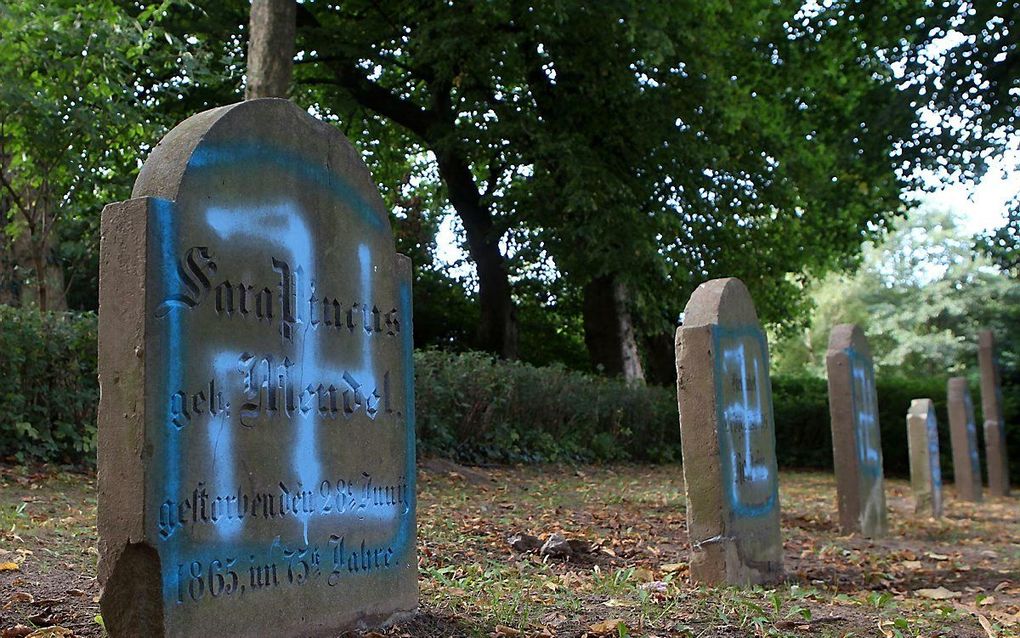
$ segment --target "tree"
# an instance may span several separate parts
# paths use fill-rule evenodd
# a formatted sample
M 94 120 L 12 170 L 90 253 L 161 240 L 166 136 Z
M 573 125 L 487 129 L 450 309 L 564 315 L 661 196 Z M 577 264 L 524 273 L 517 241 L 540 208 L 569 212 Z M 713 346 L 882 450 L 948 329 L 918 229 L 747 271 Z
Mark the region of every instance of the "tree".
M 65 287 L 82 273 L 64 269 L 63 256 L 80 257 L 86 277 L 95 272 L 95 230 L 103 203 L 125 197 L 139 160 L 160 123 L 149 110 L 160 100 L 154 76 L 171 68 L 177 86 L 197 66 L 196 56 L 182 51 L 184 45 L 161 30 L 157 21 L 171 3 L 144 10 L 134 19 L 110 0 L 91 2 L 64 0 L 41 4 L 26 2 L 7 3 L 0 7 L 0 32 L 5 33 L 0 55 L 0 154 L 0 211 L 4 216 L 4 233 L 11 242 L 15 276 L 26 300 L 35 302 L 41 310 L 66 308 Z M 76 244 L 68 251 L 63 251 L 63 241 Z
M 649 3 L 623 0 L 600 3 L 421 3 L 357 0 L 336 4 L 310 0 L 299 4 L 294 99 L 337 121 L 364 153 L 391 205 L 413 200 L 418 192 L 430 193 L 416 213 L 430 229 L 450 209 L 459 217 L 477 274 L 480 329 L 475 344 L 504 356 L 518 355 L 519 308 L 582 313 L 586 342 L 594 363 L 619 374 L 637 345 L 656 379 L 666 381 L 671 369 L 669 335 L 690 291 L 705 278 L 734 274 L 748 281 L 764 320 L 791 325 L 807 314 L 806 283 L 830 270 L 852 266 L 864 238 L 877 237 L 905 204 L 901 195 L 913 168 L 940 166 L 939 144 L 954 144 L 949 164 L 970 163 L 985 144 L 958 130 L 934 132 L 925 127 L 917 108 L 927 100 L 925 66 L 913 62 L 933 43 L 931 27 L 952 28 L 955 12 L 919 3 L 832 2 L 806 5 L 753 0 L 735 9 L 727 2 Z M 244 24 L 244 3 L 226 2 L 209 9 L 217 18 L 188 26 L 188 35 L 214 28 L 221 35 L 200 40 L 234 42 L 228 27 Z M 537 302 L 531 296 L 536 286 L 546 291 Z
M 1011 273 L 1014 278 L 1020 277 L 1020 199 L 1017 199 L 1008 215 L 1007 223 L 1002 227 L 978 238 L 977 247 L 990 257 L 1003 271 Z
M 840 323 L 859 323 L 868 335 L 877 366 L 913 376 L 937 376 L 962 372 L 975 365 L 978 330 L 992 327 L 1002 343 L 1013 343 L 1020 335 L 1016 326 L 1020 313 L 1020 284 L 995 268 L 987 258 L 973 251 L 973 238 L 960 231 L 951 212 L 930 205 L 916 209 L 883 243 L 866 245 L 861 269 L 851 275 L 831 274 L 811 289 L 816 308 L 807 331 L 784 340 L 775 348 L 778 371 L 797 372 L 806 369 L 818 375 L 824 374 L 824 361 L 830 329 Z M 1015 352 L 1004 352 L 1002 359 L 1008 375 L 1020 370 Z
M 944 181 L 976 182 L 985 174 L 992 158 L 1003 158 L 1010 148 L 1015 152 L 1020 116 L 1020 0 L 955 0 L 947 2 L 903 3 L 894 6 L 896 13 L 901 14 L 908 35 L 899 46 L 890 49 L 890 55 L 901 62 L 903 83 L 913 94 L 916 106 L 923 111 L 925 125 L 918 128 L 902 149 L 905 164 L 923 163 L 940 167 Z M 981 245 L 1002 267 L 1015 273 L 1020 263 L 1020 198 L 1014 198 L 1006 225 L 981 239 Z
M 251 5 L 245 100 L 269 97 L 287 97 L 291 83 L 295 42 L 296 14 L 296 4 L 294 0 L 254 0 Z
M 725 1 L 676 5 L 621 1 L 592 5 L 540 2 L 514 5 L 382 4 L 365 0 L 334 5 L 308 1 L 299 7 L 299 84 L 309 88 L 308 99 L 328 111 L 385 120 L 407 131 L 409 142 L 432 152 L 449 201 L 463 222 L 469 251 L 477 266 L 483 346 L 511 357 L 516 352 L 513 283 L 523 270 L 519 258 L 544 254 L 568 286 L 583 291 L 587 340 L 596 362 L 627 361 L 635 332 L 653 335 L 668 331 L 687 294 L 704 278 L 724 274 L 744 275 L 761 299 L 766 318 L 783 320 L 800 301 L 798 278 L 845 263 L 866 236 L 881 229 L 899 206 L 902 182 L 891 157 L 897 141 L 908 137 L 917 115 L 898 91 L 891 68 L 858 25 L 843 21 L 820 39 L 808 26 L 790 26 L 799 8 L 756 1 L 734 10 Z M 646 312 L 667 299 L 668 312 Z M 808 16 L 805 25 L 825 17 Z

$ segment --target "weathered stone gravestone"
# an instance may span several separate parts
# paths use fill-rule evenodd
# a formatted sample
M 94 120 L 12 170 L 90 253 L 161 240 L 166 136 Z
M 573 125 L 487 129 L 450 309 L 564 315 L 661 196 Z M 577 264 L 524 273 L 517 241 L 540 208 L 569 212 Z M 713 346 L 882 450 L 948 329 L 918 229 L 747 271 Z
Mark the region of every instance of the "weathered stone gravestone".
M 960 499 L 970 501 L 982 501 L 982 486 L 976 427 L 972 402 L 966 379 L 962 377 L 953 377 L 948 380 L 948 406 L 954 475 L 954 481 Z
M 685 309 L 683 326 L 676 332 L 676 354 L 684 478 L 686 486 L 688 532 L 692 544 L 691 575 L 694 581 L 709 584 L 752 584 L 774 582 L 783 575 L 775 439 L 767 341 L 759 323 L 750 293 L 739 279 L 729 278 L 709 281 L 696 288 Z
M 921 515 L 926 514 L 938 519 L 942 514 L 942 488 L 937 421 L 933 400 L 929 399 L 913 399 L 907 415 L 908 442 L 911 485 L 915 500 L 915 514 Z
M 982 411 L 984 419 L 984 432 L 989 493 L 993 496 L 1007 496 L 1009 492 L 1008 454 L 1005 433 L 1005 423 L 1002 404 L 1001 380 L 994 334 L 989 330 L 983 330 L 979 336 L 979 360 L 981 376 L 981 385 Z
M 198 113 L 174 129 L 153 149 L 134 186 L 133 198 L 103 210 L 100 278 L 99 575 L 103 618 L 111 636 L 334 636 L 348 629 L 385 622 L 416 609 L 415 480 L 410 264 L 395 252 L 387 212 L 357 151 L 334 129 L 286 101 L 267 98 Z
M 877 399 L 873 362 L 867 339 L 859 327 L 853 324 L 842 324 L 832 328 L 826 360 L 835 473 L 837 481 L 839 520 L 843 533 L 859 532 L 868 537 L 881 537 L 887 532 L 887 520 Z

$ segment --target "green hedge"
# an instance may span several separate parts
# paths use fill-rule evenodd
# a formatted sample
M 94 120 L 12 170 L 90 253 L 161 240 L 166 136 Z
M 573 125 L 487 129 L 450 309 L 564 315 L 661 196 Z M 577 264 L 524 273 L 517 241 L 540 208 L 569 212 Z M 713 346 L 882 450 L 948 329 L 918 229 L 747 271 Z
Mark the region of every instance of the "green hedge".
M 497 361 L 484 354 L 423 351 L 415 354 L 417 431 L 420 453 L 445 456 L 467 463 L 566 461 L 666 461 L 679 459 L 679 429 L 673 388 L 630 386 L 619 380 L 596 377 L 555 366 L 537 367 L 521 363 Z M 96 378 L 96 318 L 90 314 L 44 314 L 0 306 L 0 371 L 4 372 L 0 393 L 0 458 L 92 464 L 95 458 L 97 385 Z M 833 467 L 826 380 L 808 376 L 777 376 L 772 378 L 778 460 L 781 467 L 826 469 Z M 882 375 L 877 380 L 885 468 L 887 475 L 908 476 L 905 416 L 912 398 L 926 397 L 934 399 L 939 420 L 943 470 L 948 480 L 952 475 L 944 378 L 910 378 Z M 1010 450 L 1020 450 L 1020 387 L 1007 385 L 1003 391 Z M 1011 463 L 1013 481 L 1020 482 L 1020 462 Z M 980 412 L 978 387 L 972 382 L 971 391 Z
M 582 460 L 616 460 L 665 461 L 679 458 L 679 432 L 674 391 L 660 387 L 630 386 L 619 380 L 591 376 L 555 366 L 537 368 L 528 364 L 496 361 L 479 353 L 453 354 L 427 350 L 416 354 L 416 410 L 419 444 L 423 453 L 446 455 L 465 462 L 496 462 Z
M 97 365 L 97 322 L 94 314 L 37 313 L 0 305 L 0 457 L 12 456 L 21 461 L 37 459 L 67 463 L 94 462 L 96 442 L 96 408 L 98 400 Z

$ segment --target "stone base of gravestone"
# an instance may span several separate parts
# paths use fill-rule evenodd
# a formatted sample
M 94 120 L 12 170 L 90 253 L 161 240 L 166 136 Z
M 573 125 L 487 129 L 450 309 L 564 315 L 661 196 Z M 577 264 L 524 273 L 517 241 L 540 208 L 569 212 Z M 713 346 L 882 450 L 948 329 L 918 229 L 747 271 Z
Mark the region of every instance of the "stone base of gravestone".
M 913 399 L 907 415 L 908 444 L 911 486 L 915 501 L 915 514 L 939 518 L 942 514 L 942 485 L 937 420 L 933 401 L 929 399 Z
M 832 329 L 826 358 L 835 473 L 837 481 L 837 495 L 840 525 L 844 534 L 856 532 L 872 538 L 884 536 L 887 531 L 887 517 L 883 475 L 881 442 L 873 362 L 868 341 L 859 327 L 852 324 L 841 324 Z
M 679 404 L 684 476 L 686 484 L 688 532 L 692 546 L 690 576 L 697 583 L 746 585 L 775 582 L 783 577 L 783 567 L 772 400 L 768 369 L 768 347 L 748 291 L 741 281 L 731 278 L 710 281 L 698 287 L 685 308 L 684 325 L 677 330 L 676 341 Z
M 954 479 L 957 495 L 962 501 L 982 501 L 982 484 L 977 434 L 973 405 L 966 378 L 954 377 L 948 380 L 947 390 Z

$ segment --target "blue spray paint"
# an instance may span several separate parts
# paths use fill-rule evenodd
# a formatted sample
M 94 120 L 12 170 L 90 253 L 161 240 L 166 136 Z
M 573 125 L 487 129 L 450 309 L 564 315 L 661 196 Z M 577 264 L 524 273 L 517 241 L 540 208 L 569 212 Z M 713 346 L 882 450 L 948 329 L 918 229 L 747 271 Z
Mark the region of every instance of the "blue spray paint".
M 713 329 L 716 403 L 721 466 L 726 493 L 731 510 L 738 516 L 753 518 L 769 515 L 778 504 L 778 488 L 774 453 L 775 445 L 771 390 L 768 378 L 767 344 L 761 330 L 754 326 L 731 328 L 716 325 Z M 770 441 L 772 454 L 756 462 L 751 456 L 751 443 L 753 432 L 763 430 Z M 726 402 L 730 396 L 724 389 L 728 372 L 739 372 L 741 392 L 736 402 Z M 744 486 L 756 487 L 768 494 L 764 499 L 756 502 L 746 500 L 742 492 Z M 741 436 L 739 451 L 734 438 L 734 429 L 739 429 Z M 753 396 L 748 389 L 752 383 L 756 387 Z M 748 352 L 749 345 L 754 351 Z
M 230 169 L 249 170 L 254 165 L 269 166 L 283 174 L 289 174 L 328 192 L 334 197 L 350 206 L 352 211 L 373 230 L 380 232 L 386 229 L 385 213 L 364 198 L 358 190 L 341 176 L 319 164 L 309 163 L 303 156 L 280 149 L 254 143 L 236 143 L 227 145 L 202 144 L 194 150 L 188 163 L 188 169 Z
M 882 475 L 882 467 L 879 424 L 877 410 L 877 395 L 875 387 L 874 368 L 871 359 L 860 354 L 853 348 L 846 348 L 845 352 L 850 363 L 851 381 L 851 402 L 855 423 L 858 462 L 861 473 L 875 479 Z

